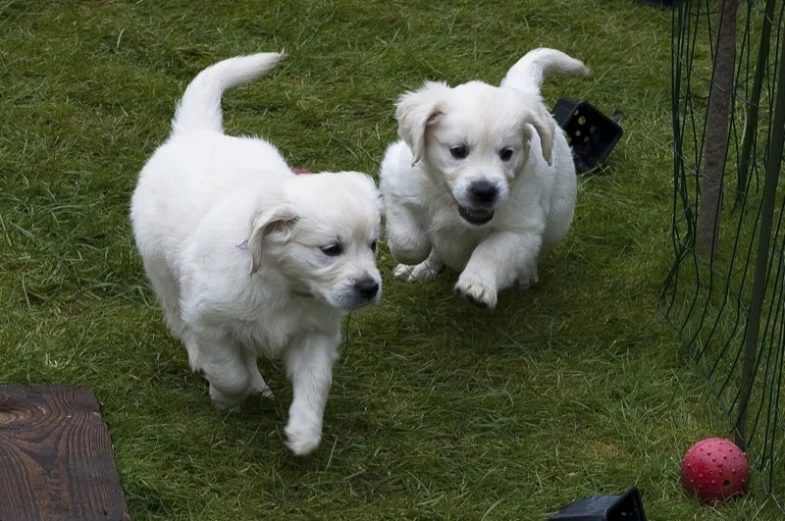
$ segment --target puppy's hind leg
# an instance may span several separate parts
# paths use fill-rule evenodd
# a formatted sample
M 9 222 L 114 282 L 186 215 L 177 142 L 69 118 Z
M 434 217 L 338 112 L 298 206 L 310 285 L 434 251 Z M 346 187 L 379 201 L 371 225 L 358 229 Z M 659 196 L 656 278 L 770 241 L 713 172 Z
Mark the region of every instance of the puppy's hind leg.
M 273 399 L 274 395 L 262 376 L 259 371 L 257 363 L 257 355 L 248 349 L 244 349 L 244 358 L 250 377 L 249 395 L 259 395 L 263 397 Z
M 393 257 L 402 264 L 413 265 L 421 263 L 427 259 L 432 249 L 431 241 L 423 225 L 412 210 L 402 205 L 390 201 L 386 215 L 386 229 L 388 241 L 388 246 Z
M 158 258 L 145 259 L 144 264 L 145 271 L 150 281 L 165 317 L 166 322 L 173 336 L 184 342 L 183 333 L 186 327 L 181 317 L 179 304 L 180 294 L 180 288 L 178 282 L 167 266 L 165 260 Z
M 434 279 L 441 271 L 444 266 L 433 250 L 430 238 L 423 226 L 422 219 L 418 219 L 414 211 L 400 204 L 390 204 L 387 214 L 387 230 L 388 245 L 393 256 L 400 264 L 394 270 L 394 276 L 399 279 L 410 282 L 423 282 Z
M 435 279 L 444 268 L 444 264 L 438 257 L 433 249 L 427 259 L 419 264 L 411 265 L 399 264 L 394 271 L 394 276 L 399 279 L 408 282 L 425 282 Z
M 188 353 L 189 365 L 194 373 L 203 373 L 199 360 L 198 348 L 189 327 L 182 319 L 180 305 L 180 286 L 178 281 L 171 272 L 163 259 L 145 259 L 144 267 L 164 314 L 167 325 L 172 335 L 184 344 Z
M 245 360 L 242 347 L 230 339 L 225 337 L 218 338 L 202 336 L 198 337 L 194 336 L 195 345 L 198 350 L 198 358 L 205 377 L 210 385 L 209 391 L 213 404 L 218 408 L 223 410 L 238 411 L 249 392 L 252 379 Z

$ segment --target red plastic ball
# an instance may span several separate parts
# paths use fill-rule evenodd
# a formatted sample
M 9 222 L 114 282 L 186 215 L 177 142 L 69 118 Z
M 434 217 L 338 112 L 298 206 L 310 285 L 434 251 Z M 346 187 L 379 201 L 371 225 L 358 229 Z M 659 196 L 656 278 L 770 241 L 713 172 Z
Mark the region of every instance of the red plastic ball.
M 689 448 L 682 462 L 681 473 L 682 484 L 685 490 L 689 493 L 695 494 L 700 500 L 708 503 L 720 501 L 733 497 L 742 495 L 746 492 L 749 482 L 749 469 L 746 456 L 737 445 L 727 439 L 719 438 L 711 438 L 700 441 Z

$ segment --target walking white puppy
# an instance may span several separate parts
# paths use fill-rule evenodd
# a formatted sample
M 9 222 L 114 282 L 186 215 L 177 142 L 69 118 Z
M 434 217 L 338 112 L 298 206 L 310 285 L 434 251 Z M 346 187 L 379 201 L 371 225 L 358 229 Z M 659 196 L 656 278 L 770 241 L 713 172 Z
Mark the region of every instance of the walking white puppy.
M 163 309 L 170 330 L 187 348 L 191 367 L 208 378 L 213 404 L 224 409 L 236 409 L 250 394 L 272 395 L 257 368 L 257 356 L 282 356 L 294 391 L 285 432 L 289 449 L 298 456 L 312 452 L 320 442 L 324 410 L 332 379 L 332 368 L 341 338 L 341 319 L 345 312 L 377 303 L 381 294 L 381 278 L 376 265 L 381 199 L 371 178 L 357 171 L 294 176 L 275 147 L 262 139 L 225 136 L 222 127 L 221 96 L 224 89 L 249 82 L 273 68 L 281 56 L 275 52 L 227 59 L 204 70 L 189 85 L 177 109 L 170 139 L 157 150 L 142 170 L 132 201 L 131 216 L 136 243 L 148 276 Z
M 388 243 L 392 254 L 400 264 L 393 274 L 404 281 L 424 281 L 435 277 L 445 266 L 461 273 L 454 290 L 479 307 L 495 308 L 498 292 L 517 283 L 528 286 L 538 281 L 537 260 L 552 249 L 566 234 L 573 218 L 577 182 L 570 146 L 540 97 L 540 88 L 546 74 L 589 74 L 584 64 L 559 51 L 543 48 L 530 51 L 509 70 L 499 88 L 476 80 L 452 88 L 443 83 L 427 82 L 421 89 L 402 95 L 397 102 L 398 135 L 403 139 L 389 146 L 381 166 L 381 186 L 386 210 Z

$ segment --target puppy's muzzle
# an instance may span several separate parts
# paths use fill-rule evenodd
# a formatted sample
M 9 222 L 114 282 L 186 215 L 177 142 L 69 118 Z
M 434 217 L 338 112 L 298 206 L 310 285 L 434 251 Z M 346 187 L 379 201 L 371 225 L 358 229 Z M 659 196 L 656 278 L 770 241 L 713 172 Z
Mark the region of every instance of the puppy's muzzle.
M 381 281 L 369 275 L 352 281 L 347 281 L 348 283 L 340 289 L 335 299 L 331 301 L 333 305 L 348 311 L 356 310 L 370 306 L 375 304 L 379 301 L 381 292 Z
M 458 213 L 463 219 L 471 224 L 480 225 L 487 223 L 494 217 L 494 207 L 497 201 L 499 194 L 499 189 L 495 184 L 485 180 L 471 182 L 467 190 L 468 197 L 471 204 L 470 206 L 458 205 Z

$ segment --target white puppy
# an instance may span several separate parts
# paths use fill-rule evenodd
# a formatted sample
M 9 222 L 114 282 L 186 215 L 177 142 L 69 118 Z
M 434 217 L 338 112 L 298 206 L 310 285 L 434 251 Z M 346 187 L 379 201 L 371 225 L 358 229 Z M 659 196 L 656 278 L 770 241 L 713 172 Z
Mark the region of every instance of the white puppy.
M 248 82 L 275 67 L 281 55 L 266 53 L 224 60 L 202 71 L 189 85 L 176 111 L 171 138 L 157 150 L 142 171 L 132 201 L 131 216 L 135 238 L 148 276 L 163 309 L 171 332 L 186 345 L 192 370 L 202 372 L 210 384 L 210 396 L 217 407 L 234 410 L 251 394 L 272 395 L 257 368 L 257 356 L 283 356 L 294 391 L 286 432 L 288 447 L 299 456 L 313 451 L 320 442 L 324 410 L 332 378 L 332 368 L 341 339 L 341 321 L 345 312 L 377 303 L 381 294 L 381 278 L 376 265 L 377 242 L 380 234 L 380 196 L 371 178 L 355 171 L 294 176 L 275 147 L 262 139 L 226 136 L 222 131 L 221 95 L 225 89 Z
M 443 83 L 428 82 L 419 90 L 402 95 L 397 102 L 398 135 L 403 139 L 389 146 L 381 166 L 381 184 L 387 219 L 386 232 L 391 253 L 400 264 L 395 270 L 395 277 L 412 282 L 433 279 L 445 266 L 461 273 L 455 290 L 477 306 L 495 308 L 498 292 L 517 283 L 527 286 L 537 282 L 537 260 L 566 235 L 572 220 L 576 198 L 576 176 L 570 148 L 563 132 L 555 123 L 539 94 L 542 82 L 547 73 L 589 74 L 584 64 L 557 50 L 540 48 L 529 52 L 510 69 L 499 88 L 476 80 L 451 88 Z

